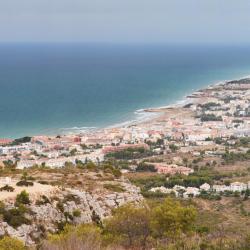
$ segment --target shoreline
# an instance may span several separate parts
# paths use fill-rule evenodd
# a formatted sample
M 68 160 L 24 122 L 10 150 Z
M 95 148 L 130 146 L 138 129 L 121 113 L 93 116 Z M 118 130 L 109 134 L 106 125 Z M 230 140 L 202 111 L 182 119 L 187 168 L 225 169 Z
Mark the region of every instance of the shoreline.
M 217 86 L 222 86 L 231 81 L 237 81 L 245 79 L 250 78 L 250 75 L 244 75 L 244 76 L 237 78 L 230 79 L 226 80 L 222 80 L 214 83 L 210 83 L 210 84 L 203 88 L 200 88 L 193 91 L 189 94 L 186 94 L 183 98 L 179 100 L 174 103 L 166 105 L 167 106 L 152 107 L 140 109 L 135 111 L 136 112 L 138 111 L 147 114 L 149 114 L 148 117 L 143 120 L 137 120 L 127 121 L 120 124 L 115 124 L 101 129 L 116 128 L 125 128 L 131 126 L 135 126 L 142 123 L 149 122 L 155 118 L 159 118 L 160 117 L 162 113 L 166 112 L 166 110 L 172 110 L 176 108 L 182 108 L 186 105 L 190 103 L 191 103 L 190 98 L 194 99 L 194 94 L 198 92 L 203 92 L 214 88 Z M 100 128 L 99 131 L 101 130 Z
M 195 90 L 191 93 L 186 95 L 181 99 L 172 104 L 166 105 L 167 106 L 153 107 L 151 109 L 151 107 L 143 109 L 142 110 L 142 111 L 147 112 L 161 112 L 162 109 L 171 109 L 182 106 L 188 104 L 189 98 L 193 98 L 193 94 L 197 92 L 206 91 L 206 90 L 214 88 L 214 87 L 226 84 L 228 82 L 233 81 L 237 81 L 242 80 L 248 78 L 250 78 L 250 75 L 244 75 L 246 76 L 242 76 L 242 77 L 225 80 L 224 80 L 207 85 L 207 87 L 201 88 Z
M 34 136 L 43 135 L 50 136 L 54 137 L 59 135 L 62 136 L 73 135 L 77 135 L 82 134 L 87 135 L 94 132 L 101 132 L 105 130 L 124 128 L 128 128 L 132 126 L 136 126 L 140 124 L 149 123 L 153 121 L 154 119 L 159 118 L 168 110 L 171 110 L 181 108 L 190 103 L 195 99 L 194 94 L 200 92 L 204 92 L 213 89 L 217 86 L 222 86 L 231 81 L 236 81 L 248 78 L 250 78 L 250 75 L 245 75 L 240 77 L 227 80 L 222 80 L 212 83 L 200 88 L 193 90 L 186 94 L 180 99 L 173 103 L 168 104 L 163 106 L 153 107 L 138 109 L 133 112 L 137 117 L 134 119 L 116 123 L 109 125 L 105 125 L 102 127 L 90 126 L 74 127 L 51 129 L 52 133 L 36 133 L 32 135 L 26 135 L 31 137 Z

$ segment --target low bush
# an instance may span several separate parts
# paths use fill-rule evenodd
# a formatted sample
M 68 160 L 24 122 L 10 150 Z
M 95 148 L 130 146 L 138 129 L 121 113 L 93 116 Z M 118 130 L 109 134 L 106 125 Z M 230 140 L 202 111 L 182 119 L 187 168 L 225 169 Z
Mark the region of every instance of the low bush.
M 14 209 L 6 210 L 3 214 L 3 220 L 9 224 L 11 226 L 15 228 L 16 228 L 24 224 L 31 224 L 31 221 L 25 217 L 24 212 L 21 208 L 12 208 Z
M 154 166 L 155 165 L 149 164 L 143 162 L 139 164 L 136 169 L 136 172 L 155 172 L 157 171 Z
M 29 194 L 24 190 L 19 194 L 17 195 L 15 204 L 16 206 L 23 205 L 29 205 L 31 202 L 29 198 Z
M 0 215 L 2 216 L 2 220 L 5 222 L 6 222 L 11 226 L 15 228 L 16 228 L 24 224 L 30 224 L 31 222 L 30 220 L 25 217 L 25 214 L 29 212 L 29 208 L 28 210 L 24 205 L 21 204 L 17 207 L 9 209 L 6 209 L 6 208 L 3 202 L 0 202 Z M 1 250 L 1 247 L 0 249 Z
M 104 164 L 102 167 L 105 173 L 109 173 L 113 175 L 115 175 L 113 176 L 117 178 L 121 177 L 121 172 L 118 168 L 114 167 L 110 164 Z
M 80 217 L 81 215 L 81 211 L 78 209 L 77 209 L 73 211 L 73 216 L 76 217 Z
M 15 184 L 18 186 L 24 186 L 28 187 L 29 186 L 33 186 L 34 184 L 34 183 L 29 181 L 23 180 L 20 181 Z
M 40 180 L 40 181 L 37 182 L 44 185 L 49 185 L 49 182 L 44 180 Z
M 14 192 L 12 191 L 16 190 L 12 187 L 8 185 L 6 185 L 2 187 L 1 186 L 0 191 Z

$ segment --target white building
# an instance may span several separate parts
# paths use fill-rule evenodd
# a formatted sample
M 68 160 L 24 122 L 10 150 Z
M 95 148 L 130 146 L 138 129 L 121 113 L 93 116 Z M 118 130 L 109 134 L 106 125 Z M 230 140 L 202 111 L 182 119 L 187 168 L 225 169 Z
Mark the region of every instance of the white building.
M 69 162 L 75 164 L 76 160 L 79 160 L 83 162 L 83 164 L 86 160 L 94 162 L 100 162 L 104 160 L 104 154 L 100 151 L 102 150 L 96 150 L 96 151 L 89 153 L 91 154 L 80 155 L 69 157 L 61 157 L 53 159 L 49 159 L 29 160 L 22 160 L 17 163 L 17 169 L 22 169 L 31 167 L 35 165 L 40 165 L 44 163 L 45 163 L 46 166 L 54 168 L 60 167 L 64 167 L 66 162 Z
M 160 186 L 162 187 L 158 187 L 152 188 L 148 191 L 153 192 L 159 192 L 169 194 L 174 191 L 171 189 L 165 188 L 164 186 Z
M 30 149 L 29 145 L 23 145 L 19 146 L 14 146 L 0 147 L 0 153 L 3 154 L 9 154 L 19 152 L 19 153 Z
M 239 182 L 233 182 L 235 183 L 231 183 L 230 188 L 232 192 L 241 192 L 247 189 L 247 184 L 246 184 Z
M 200 192 L 199 188 L 192 187 L 188 187 L 187 186 L 186 191 L 187 192 L 183 193 L 183 198 L 195 197 L 199 195 L 200 193 Z
M 230 191 L 230 186 L 222 185 L 213 185 L 213 188 L 212 189 L 216 192 L 220 193 L 221 192 Z
M 240 182 L 233 182 L 235 183 L 231 183 L 230 186 L 220 185 L 213 185 L 213 188 L 212 189 L 216 192 L 223 192 L 227 191 L 236 192 L 241 192 L 247 190 L 249 184 L 245 184 Z
M 201 190 L 205 191 L 209 191 L 211 187 L 208 183 L 205 183 L 201 185 L 200 188 Z

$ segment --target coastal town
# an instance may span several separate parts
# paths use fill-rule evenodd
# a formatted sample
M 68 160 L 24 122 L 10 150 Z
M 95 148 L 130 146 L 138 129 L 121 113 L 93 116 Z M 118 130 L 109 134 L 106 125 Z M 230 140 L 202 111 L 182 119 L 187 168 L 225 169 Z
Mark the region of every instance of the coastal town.
M 178 152 L 180 154 L 190 153 L 194 156 L 204 155 L 210 157 L 224 155 L 226 146 L 232 152 L 241 152 L 246 153 L 247 147 L 234 147 L 239 139 L 250 137 L 250 79 L 242 79 L 215 85 L 195 92 L 191 95 L 186 97 L 185 105 L 178 105 L 155 109 L 148 109 L 144 111 L 158 114 L 156 118 L 149 119 L 143 122 L 131 124 L 125 127 L 109 128 L 77 134 L 50 136 L 43 135 L 39 136 L 27 137 L 15 140 L 7 139 L 0 139 L 0 165 L 4 167 L 7 164 L 15 164 L 17 169 L 29 168 L 33 166 L 63 167 L 68 163 L 74 164 L 78 161 L 86 162 L 91 161 L 96 163 L 104 161 L 105 157 L 110 153 L 122 151 L 128 149 L 142 148 L 146 151 L 150 151 L 150 157 L 157 155 L 170 155 Z M 172 158 L 172 164 L 159 165 L 155 166 L 160 173 L 174 173 L 178 172 L 187 174 L 192 171 L 185 168 L 185 166 L 181 166 Z
M 78 225 L 92 223 L 99 225 L 112 216 L 112 211 L 128 203 L 132 203 L 143 207 L 146 202 L 157 204 L 165 198 L 175 199 L 184 203 L 190 203 L 197 209 L 202 220 L 196 222 L 197 232 L 221 225 L 221 221 L 207 220 L 207 211 L 213 216 L 224 221 L 222 226 L 234 225 L 234 229 L 228 228 L 229 232 L 242 237 L 241 229 L 246 233 L 249 226 L 250 174 L 250 78 L 224 82 L 196 91 L 180 104 L 164 107 L 144 110 L 149 116 L 144 121 L 132 122 L 126 126 L 98 129 L 76 134 L 68 134 L 27 136 L 15 139 L 0 138 L 0 214 L 2 218 L 0 222 L 0 236 L 8 235 L 22 241 L 27 246 L 33 246 L 46 238 L 45 232 L 57 234 L 67 225 Z
M 195 92 L 191 95 L 187 96 L 184 104 L 145 110 L 145 112 L 154 113 L 153 118 L 121 127 L 107 128 L 83 133 L 52 136 L 41 135 L 13 140 L 9 139 L 0 139 L 0 166 L 5 167 L 12 166 L 17 169 L 26 169 L 34 167 L 40 167 L 59 168 L 92 162 L 97 165 L 111 158 L 126 161 L 125 167 L 118 167 L 122 173 L 132 173 L 140 170 L 140 165 L 148 166 L 158 174 L 173 175 L 179 174 L 188 175 L 194 172 L 195 168 L 187 165 L 187 158 L 197 158 L 204 157 L 209 165 L 214 165 L 219 161 L 226 160 L 232 156 L 243 155 L 248 156 L 249 149 L 250 123 L 250 78 L 220 83 Z M 192 195 L 196 195 L 198 191 L 194 190 Z

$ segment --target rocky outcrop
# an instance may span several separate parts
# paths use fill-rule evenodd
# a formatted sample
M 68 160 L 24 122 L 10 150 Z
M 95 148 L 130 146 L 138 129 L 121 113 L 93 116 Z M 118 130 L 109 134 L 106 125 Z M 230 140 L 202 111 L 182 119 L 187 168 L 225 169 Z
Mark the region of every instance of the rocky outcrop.
M 106 190 L 99 190 L 99 192 L 92 193 L 81 190 L 67 188 L 62 190 L 58 189 L 45 197 L 41 195 L 40 197 L 32 198 L 32 204 L 28 206 L 30 212 L 25 216 L 29 218 L 32 223 L 29 225 L 24 224 L 15 229 L 7 224 L 6 222 L 0 222 L 0 236 L 5 235 L 9 235 L 20 239 L 28 245 L 33 244 L 41 238 L 44 234 L 49 232 L 53 233 L 58 231 L 59 225 L 66 222 L 74 224 L 89 223 L 93 221 L 100 222 L 105 218 L 111 215 L 111 210 L 128 202 L 133 202 L 138 203 L 143 199 L 138 188 L 128 182 L 118 182 L 124 188 L 124 192 L 109 192 Z M 6 207 L 14 207 L 14 203 L 10 201 L 6 203 Z

